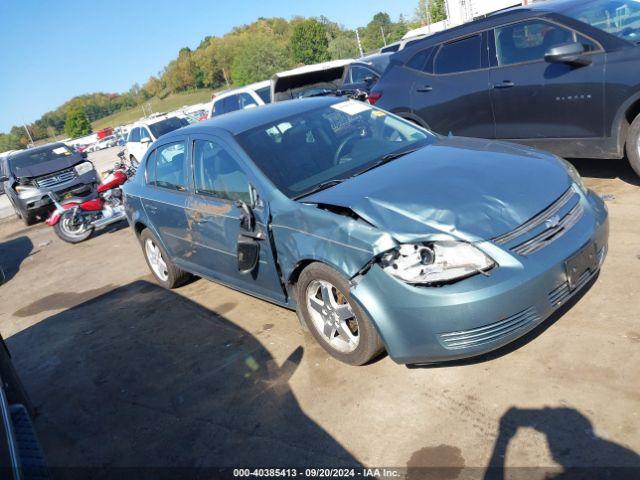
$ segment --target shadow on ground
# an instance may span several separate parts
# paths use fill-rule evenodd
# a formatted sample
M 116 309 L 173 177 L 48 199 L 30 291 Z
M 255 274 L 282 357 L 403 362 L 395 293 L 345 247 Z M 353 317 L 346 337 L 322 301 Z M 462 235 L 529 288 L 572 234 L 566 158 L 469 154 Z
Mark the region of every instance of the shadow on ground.
M 12 279 L 19 270 L 22 263 L 28 256 L 32 254 L 33 248 L 33 242 L 26 236 L 20 236 L 0 243 L 0 284 L 7 282 Z
M 18 371 L 39 413 L 36 424 L 47 460 L 57 478 L 72 478 L 74 471 L 54 468 L 69 466 L 103 467 L 98 476 L 130 477 L 130 472 L 115 467 L 217 467 L 320 466 L 357 465 L 357 461 L 336 441 L 302 411 L 288 384 L 303 356 L 302 348 L 295 349 L 280 366 L 255 337 L 223 317 L 179 295 L 144 281 L 138 281 L 108 292 L 40 322 L 7 340 Z M 227 312 L 235 306 L 224 304 Z
M 603 179 L 619 179 L 631 185 L 640 186 L 640 178 L 630 166 L 627 159 L 568 159 L 576 168 L 582 177 L 598 178 Z
M 488 467 L 483 480 L 498 480 L 526 478 L 542 478 L 552 480 L 595 479 L 630 480 L 640 478 L 640 457 L 637 453 L 606 438 L 597 431 L 588 419 L 575 408 L 555 408 L 529 409 L 511 408 L 501 418 L 498 433 Z M 505 459 L 510 441 L 514 438 L 520 428 L 531 428 L 545 435 L 551 457 L 560 467 L 555 469 L 531 468 L 519 468 L 505 469 Z

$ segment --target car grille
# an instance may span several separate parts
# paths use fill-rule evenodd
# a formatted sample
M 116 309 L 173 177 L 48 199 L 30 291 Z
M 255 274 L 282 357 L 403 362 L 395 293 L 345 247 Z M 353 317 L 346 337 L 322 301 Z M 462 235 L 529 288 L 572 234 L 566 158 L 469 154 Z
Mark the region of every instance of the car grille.
M 481 345 L 490 342 L 494 342 L 516 331 L 540 320 L 540 318 L 535 307 L 531 306 L 523 311 L 497 322 L 470 330 L 445 333 L 438 335 L 440 341 L 445 348 L 452 349 L 468 348 Z
M 584 209 L 582 205 L 578 203 L 563 217 L 559 220 L 558 224 L 547 229 L 540 234 L 525 242 L 513 248 L 512 251 L 520 255 L 526 256 L 536 252 L 561 237 L 577 223 L 583 215 Z
M 526 234 L 532 230 L 542 225 L 549 225 L 546 229 L 534 237 L 511 248 L 513 252 L 524 256 L 533 254 L 559 238 L 578 222 L 585 212 L 579 201 L 570 211 L 560 218 L 558 215 L 574 198 L 578 194 L 570 187 L 565 193 L 547 208 L 537 215 L 515 229 L 492 240 L 498 244 L 504 244 L 514 240 Z
M 40 188 L 50 188 L 73 180 L 76 176 L 74 169 L 71 169 L 53 174 L 40 177 L 35 180 L 36 185 Z

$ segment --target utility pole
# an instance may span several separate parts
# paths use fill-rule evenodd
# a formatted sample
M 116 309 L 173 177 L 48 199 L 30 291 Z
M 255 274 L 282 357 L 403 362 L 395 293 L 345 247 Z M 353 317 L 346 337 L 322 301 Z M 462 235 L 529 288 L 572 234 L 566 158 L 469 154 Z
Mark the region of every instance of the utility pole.
M 35 145 L 34 144 L 33 140 L 29 131 L 26 125 L 27 124 L 23 124 L 23 126 L 29 138 L 30 143 L 28 144 L 31 146 Z
M 359 35 L 358 27 L 355 30 L 357 41 L 358 47 L 360 54 L 361 57 L 365 55 L 364 54 L 361 43 Z
M 380 28 L 383 40 L 384 45 L 386 46 L 387 44 L 384 31 L 383 27 L 381 24 Z

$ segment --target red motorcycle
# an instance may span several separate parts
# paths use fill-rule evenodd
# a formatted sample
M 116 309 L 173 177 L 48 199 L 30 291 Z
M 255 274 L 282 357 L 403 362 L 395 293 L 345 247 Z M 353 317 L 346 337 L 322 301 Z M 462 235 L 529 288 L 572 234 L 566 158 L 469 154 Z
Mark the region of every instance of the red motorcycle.
M 127 164 L 124 158 L 124 151 L 117 154 L 120 159 L 108 173 L 107 177 L 103 181 L 90 195 L 83 197 L 73 197 L 61 200 L 52 192 L 48 194 L 56 207 L 46 221 L 49 226 L 53 226 L 56 233 L 60 239 L 70 243 L 78 243 L 84 241 L 96 230 L 126 218 L 122 196 L 122 192 L 119 187 L 135 174 L 137 166 L 133 161 Z

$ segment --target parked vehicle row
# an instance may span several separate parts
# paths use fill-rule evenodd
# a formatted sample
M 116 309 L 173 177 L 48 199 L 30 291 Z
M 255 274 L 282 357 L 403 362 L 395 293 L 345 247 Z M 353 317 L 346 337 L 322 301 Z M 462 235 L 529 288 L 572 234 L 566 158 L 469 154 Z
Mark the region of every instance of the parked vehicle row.
M 167 134 L 154 143 L 142 159 L 137 176 L 124 186 L 126 214 L 152 273 L 160 284 L 170 289 L 183 284 L 192 274 L 213 280 L 297 311 L 302 322 L 330 354 L 349 364 L 364 364 L 385 349 L 394 360 L 403 363 L 421 363 L 463 358 L 492 350 L 513 341 L 536 326 L 596 277 L 607 251 L 608 228 L 607 211 L 601 199 L 585 188 L 573 166 L 554 155 L 511 144 L 481 140 L 442 137 L 366 103 L 325 96 L 282 102 L 224 115 Z
M 370 102 L 441 134 L 510 140 L 550 151 L 564 157 L 621 158 L 626 154 L 633 168 L 640 174 L 640 33 L 640 3 L 630 0 L 564 0 L 542 2 L 504 12 L 432 35 L 409 45 L 393 56 L 389 66 L 369 96 Z

